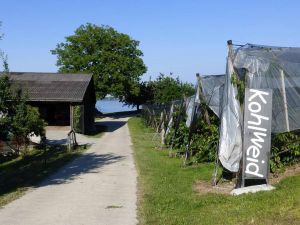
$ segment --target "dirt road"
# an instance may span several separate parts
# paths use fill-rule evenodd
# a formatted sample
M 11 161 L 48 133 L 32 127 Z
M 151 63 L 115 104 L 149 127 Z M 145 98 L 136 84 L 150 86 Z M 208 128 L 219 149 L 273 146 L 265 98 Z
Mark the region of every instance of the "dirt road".
M 128 117 L 116 119 L 110 118 L 106 118 L 100 121 L 108 127 L 107 131 L 101 138 L 89 140 L 94 143 L 89 150 L 54 174 L 38 186 L 29 191 L 22 197 L 3 207 L 0 211 L 0 225 L 7 225 L 88 225 L 129 225 L 137 223 L 136 214 L 136 188 L 137 176 L 132 153 L 131 142 L 127 122 Z

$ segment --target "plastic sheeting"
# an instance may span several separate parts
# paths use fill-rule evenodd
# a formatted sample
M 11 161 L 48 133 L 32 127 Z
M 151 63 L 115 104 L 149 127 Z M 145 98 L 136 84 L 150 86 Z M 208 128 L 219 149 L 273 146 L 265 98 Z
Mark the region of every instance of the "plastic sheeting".
M 213 112 L 219 117 L 220 117 L 221 112 L 221 108 L 220 104 L 222 103 L 222 98 L 224 90 L 223 91 L 225 80 L 225 76 L 224 74 L 222 75 L 210 75 L 202 76 L 201 79 L 203 96 L 205 100 L 206 103 Z
M 187 116 L 186 125 L 187 127 L 191 127 L 192 123 L 196 121 L 194 120 L 200 115 L 201 111 L 200 107 L 201 99 L 200 95 L 201 90 L 201 86 L 199 82 L 200 80 L 200 79 L 197 75 L 197 82 L 195 86 L 195 95 L 189 97 L 186 101 L 187 101 L 186 106 L 186 112 Z
M 195 105 L 195 95 L 191 96 L 186 99 L 186 116 L 187 114 L 186 125 L 188 127 L 190 127 L 193 120 L 193 112 Z
M 225 82 L 224 87 L 224 92 L 222 100 L 222 110 L 220 131 L 219 150 L 219 157 L 220 161 L 224 167 L 230 171 L 235 172 L 239 171 L 239 165 L 242 155 L 242 134 L 241 127 L 242 121 L 240 105 L 235 97 L 237 94 L 237 89 L 232 85 L 231 80 L 231 76 L 233 73 L 233 66 L 230 56 L 227 59 L 227 65 Z
M 238 170 L 240 160 L 242 155 L 241 136 L 241 128 L 242 115 L 237 101 L 235 97 L 237 93 L 231 82 L 231 75 L 234 71 L 239 77 L 239 78 L 245 80 L 245 87 L 259 89 L 272 89 L 273 93 L 272 118 L 272 133 L 280 133 L 300 129 L 300 48 L 274 47 L 248 44 L 233 51 L 227 61 L 227 69 L 223 100 L 223 112 L 221 118 L 221 128 L 219 150 L 219 158 L 223 166 L 229 170 L 235 172 Z
M 201 76 L 199 80 L 197 81 L 196 88 L 196 94 L 187 98 L 186 103 L 186 112 L 187 116 L 186 125 L 188 127 L 190 127 L 191 123 L 193 120 L 192 116 L 199 116 L 200 112 L 199 104 L 201 103 L 201 96 L 199 95 L 203 94 L 203 99 L 210 109 L 219 117 L 220 117 L 221 111 L 221 107 L 223 91 L 225 79 L 225 75 L 204 75 L 206 76 Z M 195 107 L 197 108 L 195 113 L 193 114 Z M 200 84 L 197 82 L 201 82 L 201 84 Z M 201 89 L 202 89 L 202 93 L 201 93 Z
M 243 47 L 237 49 L 234 61 L 234 66 L 237 71 L 245 71 L 247 79 L 246 86 L 249 88 L 265 89 L 269 88 L 273 90 L 272 121 L 272 133 L 278 133 L 300 129 L 300 48 L 272 47 L 248 44 Z M 239 76 L 243 76 L 243 74 L 239 72 Z

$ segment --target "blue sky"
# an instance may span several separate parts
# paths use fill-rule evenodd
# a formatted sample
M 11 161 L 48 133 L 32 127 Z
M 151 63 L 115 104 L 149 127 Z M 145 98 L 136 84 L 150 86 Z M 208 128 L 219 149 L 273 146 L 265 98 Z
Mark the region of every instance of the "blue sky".
M 5 33 L 4 39 L 0 43 L 0 47 L 8 56 L 8 60 L 11 71 L 57 72 L 56 56 L 51 55 L 50 50 L 55 48 L 56 44 L 63 41 L 65 36 L 71 35 L 78 26 L 89 22 L 101 25 L 108 25 L 123 33 L 129 34 L 132 38 L 140 41 L 140 48 L 144 54 L 143 59 L 149 70 L 143 79 L 157 76 L 160 72 L 168 74 L 171 72 L 186 81 L 195 82 L 195 73 L 208 74 L 220 74 L 225 72 L 225 60 L 227 52 L 226 41 L 231 38 L 235 43 L 251 43 L 281 46 L 300 46 L 300 31 L 299 27 L 300 17 L 300 1 L 283 1 L 269 0 L 261 1 L 257 0 L 251 1 L 209 1 L 175 0 L 169 1 L 147 0 L 114 0 L 64 0 L 32 1 L 0 0 L 0 20 L 2 24 L 1 32 Z

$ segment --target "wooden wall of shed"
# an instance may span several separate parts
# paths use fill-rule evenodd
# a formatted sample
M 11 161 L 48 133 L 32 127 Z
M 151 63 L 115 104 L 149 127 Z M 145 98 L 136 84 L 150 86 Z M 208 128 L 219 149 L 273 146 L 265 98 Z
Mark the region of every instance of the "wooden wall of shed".
M 82 129 L 84 134 L 93 133 L 95 129 L 94 121 L 95 119 L 95 105 L 96 101 L 95 97 L 95 93 L 94 89 L 93 82 L 90 82 L 90 83 L 85 94 L 84 99 L 82 110 L 83 120 L 83 129 Z

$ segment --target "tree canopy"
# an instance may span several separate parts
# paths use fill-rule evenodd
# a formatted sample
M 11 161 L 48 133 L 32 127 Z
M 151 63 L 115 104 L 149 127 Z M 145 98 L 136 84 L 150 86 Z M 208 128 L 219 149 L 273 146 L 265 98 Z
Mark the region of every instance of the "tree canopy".
M 140 82 L 139 87 L 140 91 L 138 95 L 126 95 L 124 100 L 125 104 L 137 106 L 138 110 L 140 105 L 147 103 L 165 104 L 169 104 L 171 101 L 183 99 L 185 97 L 193 95 L 195 93 L 195 89 L 193 85 L 189 83 L 180 81 L 179 77 L 175 78 L 171 76 L 167 76 L 161 73 L 154 81 Z
M 99 26 L 88 23 L 76 29 L 73 35 L 66 37 L 65 42 L 58 44 L 55 50 L 51 50 L 52 54 L 57 55 L 57 64 L 60 72 L 70 72 L 74 73 L 83 72 L 94 74 L 95 87 L 97 98 L 104 98 L 107 94 L 111 94 L 123 101 L 125 95 L 138 95 L 139 91 L 139 82 L 140 78 L 146 71 L 146 67 L 142 59 L 143 54 L 141 50 L 138 50 L 139 42 L 130 38 L 128 35 L 118 32 L 110 26 Z
M 154 102 L 157 103 L 164 104 L 169 103 L 174 100 L 184 99 L 182 98 L 185 96 L 189 96 L 194 94 L 195 93 L 195 89 L 193 85 L 192 84 L 183 82 L 179 80 L 179 77 L 175 78 L 171 76 L 167 76 L 163 74 L 160 74 L 157 79 L 153 81 L 154 89 Z
M 154 91 L 155 93 L 154 87 L 154 83 L 152 82 L 140 82 L 139 85 L 139 93 L 137 94 L 132 94 L 130 93 L 126 94 L 124 100 L 123 98 L 123 102 L 125 102 L 125 104 L 133 106 L 137 106 L 137 110 L 139 110 L 139 106 L 148 102 L 153 102 L 154 100 Z

